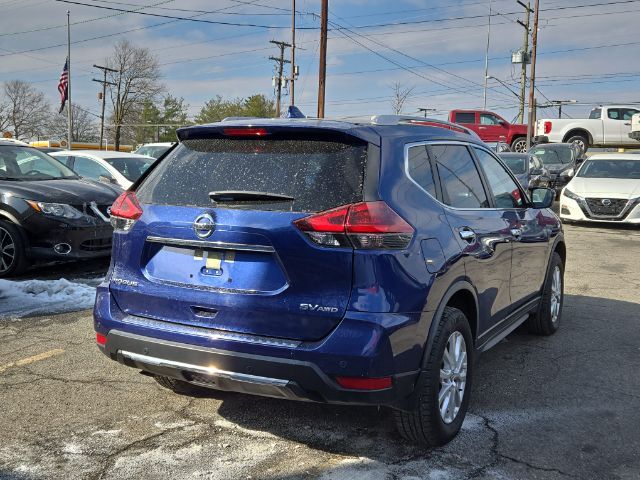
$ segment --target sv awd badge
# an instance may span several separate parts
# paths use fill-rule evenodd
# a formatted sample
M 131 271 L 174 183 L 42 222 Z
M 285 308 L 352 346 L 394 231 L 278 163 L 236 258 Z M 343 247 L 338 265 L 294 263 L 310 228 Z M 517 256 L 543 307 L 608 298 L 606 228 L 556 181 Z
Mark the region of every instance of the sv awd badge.
M 300 306 L 300 310 L 304 311 L 321 312 L 335 313 L 339 311 L 337 307 L 331 307 L 305 303 L 301 303 Z

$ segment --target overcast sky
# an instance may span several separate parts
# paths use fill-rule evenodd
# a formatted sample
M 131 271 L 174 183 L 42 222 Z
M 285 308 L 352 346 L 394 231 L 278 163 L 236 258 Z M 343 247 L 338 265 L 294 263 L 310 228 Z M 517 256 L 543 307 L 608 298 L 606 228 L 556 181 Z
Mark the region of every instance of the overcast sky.
M 0 0 L 0 80 L 21 79 L 32 83 L 58 104 L 57 81 L 66 56 L 66 9 L 71 10 L 72 32 L 72 81 L 73 101 L 94 112 L 100 111 L 96 94 L 101 87 L 90 79 L 100 77 L 91 64 L 103 62 L 121 37 L 148 48 L 158 57 L 167 91 L 186 100 L 195 114 L 206 101 L 216 95 L 231 97 L 262 93 L 273 97 L 271 78 L 275 67 L 268 56 L 278 54 L 270 39 L 290 41 L 291 0 L 77 0 L 82 3 L 166 15 L 257 26 L 238 26 L 175 20 L 48 0 Z M 436 117 L 453 108 L 482 107 L 484 67 L 489 1 L 467 0 L 330 0 L 326 116 L 391 113 L 391 84 L 396 81 L 415 88 L 404 109 L 409 114 L 421 107 L 436 108 Z M 640 101 L 640 39 L 637 34 L 640 17 L 640 0 L 541 0 L 538 67 L 539 102 L 558 99 L 574 99 L 586 104 Z M 297 62 L 301 74 L 296 86 L 297 103 L 306 114 L 316 115 L 320 0 L 297 0 Z M 511 52 L 521 47 L 523 28 L 515 20 L 525 18 L 516 0 L 494 0 L 488 72 L 518 90 L 519 66 L 511 66 Z M 517 113 L 517 98 L 503 86 L 491 80 L 487 107 L 511 120 Z M 592 106 L 582 105 L 564 109 L 572 116 L 586 115 Z M 555 110 L 543 110 L 538 116 L 557 115 Z

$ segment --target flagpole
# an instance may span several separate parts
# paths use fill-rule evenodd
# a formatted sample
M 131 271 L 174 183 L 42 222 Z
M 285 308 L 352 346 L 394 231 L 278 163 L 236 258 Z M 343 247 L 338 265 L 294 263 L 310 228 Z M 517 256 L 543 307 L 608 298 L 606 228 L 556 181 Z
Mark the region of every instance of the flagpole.
M 70 37 L 70 12 L 71 11 L 67 10 L 67 38 L 68 48 L 67 65 L 68 69 L 67 90 L 67 116 L 68 130 L 67 135 L 68 149 L 71 150 L 72 146 L 72 114 L 71 91 L 71 71 L 70 44 L 71 46 Z

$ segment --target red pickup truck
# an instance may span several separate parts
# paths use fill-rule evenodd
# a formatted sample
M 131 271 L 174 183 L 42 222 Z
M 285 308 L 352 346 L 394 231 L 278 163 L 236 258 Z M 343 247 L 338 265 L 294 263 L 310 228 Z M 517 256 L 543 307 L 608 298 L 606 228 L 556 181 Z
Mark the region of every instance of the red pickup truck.
M 513 152 L 526 152 L 526 147 L 527 125 L 517 124 L 511 124 L 495 113 L 489 111 L 477 110 L 452 110 L 449 114 L 449 121 L 460 124 L 476 132 L 483 141 L 488 142 L 504 142 L 510 145 Z

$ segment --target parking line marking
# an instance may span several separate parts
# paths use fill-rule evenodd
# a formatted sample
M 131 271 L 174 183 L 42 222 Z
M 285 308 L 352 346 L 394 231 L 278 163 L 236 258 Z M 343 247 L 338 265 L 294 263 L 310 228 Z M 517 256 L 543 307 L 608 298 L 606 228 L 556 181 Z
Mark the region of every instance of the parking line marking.
M 4 365 L 0 365 L 0 373 L 2 373 L 11 367 L 22 366 L 43 360 L 64 353 L 65 349 L 58 349 L 60 348 L 51 350 L 29 357 L 18 360 Z

